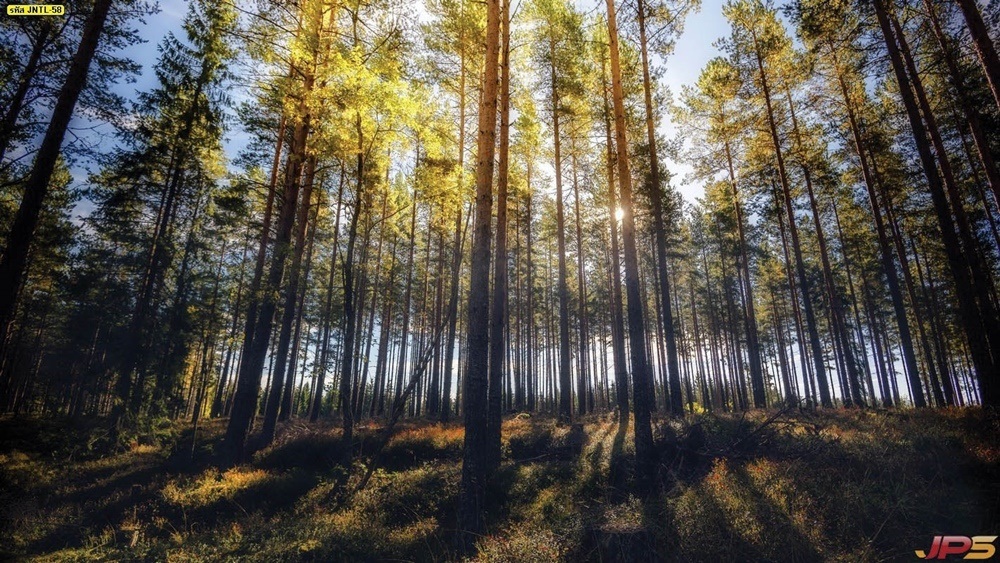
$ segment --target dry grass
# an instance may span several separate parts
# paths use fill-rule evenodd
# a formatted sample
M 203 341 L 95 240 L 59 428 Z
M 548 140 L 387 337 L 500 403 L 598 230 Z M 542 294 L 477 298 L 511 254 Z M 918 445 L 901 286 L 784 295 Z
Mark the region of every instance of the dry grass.
M 488 532 L 477 543 L 476 561 L 755 560 L 786 561 L 882 561 L 908 557 L 937 534 L 984 535 L 1000 528 L 1000 423 L 996 417 L 973 408 L 936 411 L 786 413 L 761 429 L 770 412 L 723 416 L 701 414 L 682 422 L 658 422 L 662 452 L 658 493 L 645 499 L 632 493 L 632 440 L 613 421 L 596 417 L 574 426 L 560 426 L 547 417 L 513 418 L 503 425 L 504 461 L 484 506 Z M 296 423 L 283 427 L 277 444 L 258 454 L 252 464 L 221 471 L 211 466 L 210 450 L 225 426 L 211 421 L 199 435 L 200 444 L 192 460 L 190 437 L 178 426 L 165 446 L 138 442 L 125 452 L 102 456 L 79 447 L 100 425 L 0 419 L 0 433 L 11 437 L 0 450 L 0 559 L 51 561 L 126 560 L 191 561 L 445 561 L 459 559 L 452 549 L 463 437 L 462 427 L 405 422 L 385 448 L 384 463 L 365 490 L 347 499 L 343 493 L 340 432 L 331 425 L 315 427 Z M 349 486 L 356 481 L 378 436 L 378 426 L 359 429 Z

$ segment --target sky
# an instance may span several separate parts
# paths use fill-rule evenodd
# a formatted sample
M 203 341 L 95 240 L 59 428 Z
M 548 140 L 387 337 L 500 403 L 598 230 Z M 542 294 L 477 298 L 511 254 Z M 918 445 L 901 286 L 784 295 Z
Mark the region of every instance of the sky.
M 688 16 L 684 32 L 677 42 L 674 54 L 666 61 L 666 71 L 661 80 L 668 87 L 676 103 L 684 85 L 693 85 L 707 61 L 720 53 L 713 44 L 730 31 L 722 13 L 723 0 L 703 0 L 699 11 Z M 160 12 L 146 18 L 146 24 L 141 26 L 140 31 L 146 42 L 131 48 L 127 55 L 142 64 L 142 73 L 134 84 L 120 84 L 119 93 L 130 99 L 137 92 L 148 90 L 156 86 L 153 68 L 157 59 L 157 46 L 169 31 L 182 35 L 181 25 L 187 9 L 187 2 L 183 0 L 160 0 Z M 666 165 L 673 176 L 673 184 L 688 202 L 694 203 L 703 193 L 700 183 L 687 181 L 686 177 L 692 168 L 684 163 L 667 159 Z M 244 144 L 245 135 L 234 128 L 227 134 L 227 151 L 231 159 Z M 664 117 L 661 131 L 669 140 L 683 135 L 671 121 L 667 108 L 661 108 L 661 112 Z M 580 8 L 603 10 L 604 0 L 584 0 Z M 84 179 L 86 172 L 77 174 L 79 180 Z
M 693 85 L 707 62 L 721 52 L 713 45 L 719 39 L 729 34 L 729 26 L 722 13 L 723 0 L 702 0 L 702 6 L 698 12 L 689 16 L 685 24 L 684 32 L 677 42 L 674 53 L 666 62 L 666 71 L 661 81 L 669 88 L 674 100 L 678 104 L 683 85 Z M 693 170 L 689 165 L 669 159 L 666 164 L 673 175 L 673 184 L 688 202 L 692 203 L 704 193 L 700 183 L 685 181 L 685 177 Z M 672 139 L 683 135 L 671 120 L 666 112 L 662 130 L 667 138 Z

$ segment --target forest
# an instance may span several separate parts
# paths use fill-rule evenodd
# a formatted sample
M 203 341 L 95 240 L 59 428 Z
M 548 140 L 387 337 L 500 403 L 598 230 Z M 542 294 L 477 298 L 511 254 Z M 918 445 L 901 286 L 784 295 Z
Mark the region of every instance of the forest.
M 551 0 L 73 0 L 59 16 L 0 16 L 0 559 L 54 561 L 126 560 L 297 561 L 885 561 L 992 555 L 1000 523 L 1000 412 L 1000 2 L 969 0 Z M 692 63 L 676 47 L 689 36 L 719 37 L 694 81 L 672 89 L 665 78 Z M 687 24 L 705 10 L 721 20 L 717 30 Z M 162 10 L 177 19 L 175 29 L 156 31 Z

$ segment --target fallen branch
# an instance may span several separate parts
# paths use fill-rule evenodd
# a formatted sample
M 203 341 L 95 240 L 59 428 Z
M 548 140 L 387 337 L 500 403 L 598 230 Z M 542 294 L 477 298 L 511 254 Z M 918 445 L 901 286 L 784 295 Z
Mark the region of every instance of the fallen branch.
M 352 496 L 365 488 L 381 461 L 383 451 L 390 439 L 395 426 L 402 414 L 407 400 L 413 392 L 419 380 L 425 372 L 434 351 L 439 344 L 444 331 L 444 327 L 451 321 L 450 311 L 440 326 L 436 329 L 434 338 L 423 352 L 412 373 L 407 385 L 402 394 L 395 398 L 391 409 L 390 419 L 382 431 L 379 441 L 369 463 L 363 478 L 348 496 Z
M 721 455 L 721 457 L 727 457 L 740 446 L 751 438 L 757 435 L 769 426 L 776 422 L 782 416 L 798 406 L 789 404 L 772 414 L 759 425 L 751 432 L 730 445 Z

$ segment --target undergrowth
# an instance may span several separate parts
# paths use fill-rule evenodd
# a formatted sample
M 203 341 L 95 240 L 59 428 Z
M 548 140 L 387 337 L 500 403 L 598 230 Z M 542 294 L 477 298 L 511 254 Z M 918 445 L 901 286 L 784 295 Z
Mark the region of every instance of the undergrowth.
M 512 416 L 503 426 L 503 463 L 492 480 L 484 510 L 487 529 L 471 559 L 478 561 L 876 561 L 913 559 L 913 549 L 926 549 L 934 535 L 994 535 L 1000 526 L 1000 423 L 995 415 L 974 408 L 931 411 L 754 412 L 744 416 L 699 414 L 680 421 L 657 420 L 656 437 L 660 457 L 657 493 L 643 497 L 634 494 L 632 436 L 609 417 L 591 417 L 569 426 L 545 417 Z M 224 431 L 224 421 L 208 421 L 193 441 L 189 427 L 163 425 L 122 449 L 102 449 L 102 421 L 60 421 L 0 418 L 0 559 L 51 561 L 369 561 L 373 560 L 446 561 L 463 559 L 453 550 L 464 431 L 458 424 L 402 423 L 381 454 L 382 462 L 366 488 L 351 495 L 380 438 L 378 425 L 357 428 L 354 467 L 338 467 L 344 445 L 337 428 L 293 422 L 280 427 L 276 443 L 255 455 L 251 463 L 222 471 L 211 453 Z

